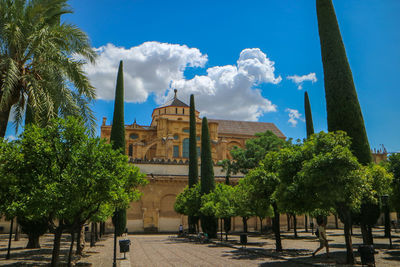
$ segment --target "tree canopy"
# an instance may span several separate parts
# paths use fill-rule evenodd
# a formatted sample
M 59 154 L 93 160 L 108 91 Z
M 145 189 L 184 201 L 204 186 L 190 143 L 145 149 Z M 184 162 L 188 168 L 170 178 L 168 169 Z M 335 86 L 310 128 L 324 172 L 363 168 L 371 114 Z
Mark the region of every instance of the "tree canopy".
M 137 188 L 146 183 L 138 168 L 129 164 L 127 158 L 119 152 L 112 149 L 111 145 L 98 138 L 89 138 L 86 129 L 81 120 L 70 117 L 66 120 L 59 119 L 54 121 L 44 128 L 33 125 L 27 127 L 18 140 L 11 143 L 2 142 L 0 173 L 7 174 L 0 177 L 0 183 L 7 182 L 9 187 L 1 187 L 0 196 L 14 195 L 10 200 L 10 208 L 0 207 L 2 212 L 9 216 L 21 215 L 21 217 L 32 219 L 46 217 L 50 227 L 58 233 L 83 223 L 99 213 L 109 217 L 109 206 L 126 208 L 131 201 L 137 200 L 141 195 Z
M 58 116 L 83 116 L 86 125 L 94 132 L 95 128 L 95 118 L 90 108 L 90 103 L 95 97 L 95 91 L 83 70 L 83 66 L 87 61 L 94 62 L 96 55 L 90 44 L 88 36 L 74 25 L 65 22 L 60 23 L 61 16 L 71 12 L 66 0 L 55 0 L 51 1 L 43 0 L 30 1 L 26 0 L 18 0 L 12 1 L 0 0 L 0 86 L 1 90 L 0 99 L 0 137 L 4 137 L 10 111 L 13 104 L 15 108 L 15 121 L 18 127 L 21 123 L 27 101 L 38 123 L 44 125 L 52 119 Z

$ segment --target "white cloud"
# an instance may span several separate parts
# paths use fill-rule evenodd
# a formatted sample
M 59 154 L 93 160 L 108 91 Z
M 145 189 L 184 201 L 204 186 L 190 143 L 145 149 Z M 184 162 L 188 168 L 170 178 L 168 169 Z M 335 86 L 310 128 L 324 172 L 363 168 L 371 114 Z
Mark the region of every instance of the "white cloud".
M 311 81 L 312 83 L 317 82 L 316 74 L 314 73 L 308 73 L 310 74 L 300 76 L 296 75 L 291 76 L 287 76 L 287 79 L 291 80 L 298 86 L 298 90 L 301 90 L 303 87 L 303 82 L 307 81 Z
M 155 42 L 146 42 L 138 46 L 127 49 L 122 47 L 117 47 L 112 44 L 108 44 L 96 49 L 99 55 L 95 65 L 87 64 L 85 69 L 93 85 L 96 87 L 98 99 L 109 100 L 114 100 L 116 77 L 120 60 L 124 60 L 124 71 L 125 101 L 130 102 L 145 102 L 150 94 L 154 93 L 157 98 L 162 97 L 168 88 L 172 80 L 176 80 L 183 79 L 183 74 L 186 67 L 203 67 L 207 61 L 207 55 L 202 55 L 200 51 L 196 48 L 189 48 L 185 45 L 170 44 Z
M 184 45 L 171 44 L 154 42 L 147 42 L 138 46 L 127 49 L 108 44 L 97 49 L 99 56 L 96 65 L 87 65 L 86 70 L 92 83 L 97 89 L 98 99 L 114 100 L 115 84 L 119 59 L 124 61 L 125 98 L 126 102 L 145 102 L 149 96 L 154 93 L 156 102 L 160 104 L 173 97 L 173 89 L 178 89 L 178 97 L 188 104 L 190 94 L 195 94 L 196 109 L 200 111 L 202 116 L 214 118 L 255 121 L 265 113 L 276 111 L 278 107 L 262 96 L 260 89 L 255 88 L 258 84 L 265 83 L 277 84 L 283 79 L 279 76 L 275 77 L 274 63 L 259 48 L 243 49 L 235 65 L 215 66 L 207 69 L 207 75 L 200 75 L 188 80 L 184 76 L 185 69 L 189 67 L 204 67 L 207 62 L 207 55 L 203 55 L 197 48 L 190 48 Z
M 301 118 L 302 113 L 301 115 L 298 110 L 294 109 L 286 108 L 286 110 L 285 111 L 289 113 L 289 118 L 288 122 L 290 123 L 292 127 L 295 127 L 297 124 L 299 119 L 300 120 L 304 121 L 305 120 Z

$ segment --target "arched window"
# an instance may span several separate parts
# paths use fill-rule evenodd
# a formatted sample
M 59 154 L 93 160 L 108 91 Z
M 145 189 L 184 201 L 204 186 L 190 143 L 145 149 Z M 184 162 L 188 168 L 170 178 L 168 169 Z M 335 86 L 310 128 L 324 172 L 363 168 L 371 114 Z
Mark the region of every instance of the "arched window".
M 128 154 L 131 158 L 133 155 L 133 145 L 131 144 L 130 143 L 129 148 Z
M 189 158 L 189 138 L 185 138 L 183 141 L 182 146 L 182 157 L 185 158 Z
M 136 134 L 130 134 L 130 139 L 137 139 L 139 136 Z

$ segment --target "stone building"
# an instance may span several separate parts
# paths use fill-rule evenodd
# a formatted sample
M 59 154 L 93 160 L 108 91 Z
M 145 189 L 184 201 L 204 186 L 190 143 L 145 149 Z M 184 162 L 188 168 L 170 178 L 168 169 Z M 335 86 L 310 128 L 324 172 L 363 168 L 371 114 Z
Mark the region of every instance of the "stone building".
M 130 161 L 140 168 L 142 172 L 146 174 L 149 184 L 142 189 L 143 195 L 140 201 L 132 204 L 127 213 L 127 227 L 130 232 L 152 232 L 175 231 L 181 222 L 186 227 L 187 218 L 176 213 L 173 208 L 176 196 L 181 192 L 188 183 L 189 132 L 189 117 L 190 107 L 177 98 L 176 90 L 174 98 L 163 105 L 153 110 L 151 123 L 148 127 L 135 123 L 125 126 L 126 154 L 130 157 Z M 281 131 L 272 123 L 255 122 L 208 119 L 213 160 L 216 164 L 220 160 L 231 158 L 229 151 L 234 147 L 244 147 L 246 139 L 254 138 L 256 133 L 270 130 L 281 138 L 285 138 Z M 106 125 L 107 118 L 103 118 L 101 129 L 101 137 L 109 139 L 111 131 L 111 125 Z M 200 156 L 201 122 L 198 111 L 196 111 L 198 150 Z M 224 181 L 225 176 L 220 167 L 214 166 L 216 181 Z M 232 222 L 233 229 L 241 229 L 241 219 L 237 219 Z M 249 228 L 257 228 L 257 221 L 252 218 L 249 222 Z M 236 183 L 242 175 L 232 176 L 232 182 Z

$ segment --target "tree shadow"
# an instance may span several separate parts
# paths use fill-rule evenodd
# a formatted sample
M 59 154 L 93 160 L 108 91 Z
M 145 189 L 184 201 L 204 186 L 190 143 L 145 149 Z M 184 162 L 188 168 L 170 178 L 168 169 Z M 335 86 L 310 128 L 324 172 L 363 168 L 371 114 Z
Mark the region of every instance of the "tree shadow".
M 399 250 L 393 251 L 394 250 L 389 250 L 384 252 L 383 251 L 384 256 L 382 258 L 386 260 L 396 261 L 400 261 L 400 252 Z
M 283 261 L 278 261 L 266 262 L 259 265 L 261 267 L 295 267 L 299 266 L 301 267 L 305 266 L 309 266 L 309 265 L 296 262 L 285 260 L 281 260 Z
M 255 260 L 263 258 L 266 258 L 266 256 L 261 254 L 256 254 L 258 253 L 251 252 L 246 249 L 232 249 L 234 250 L 226 251 L 226 253 L 221 255 L 223 256 L 221 257 L 230 257 L 231 259 L 238 260 Z

